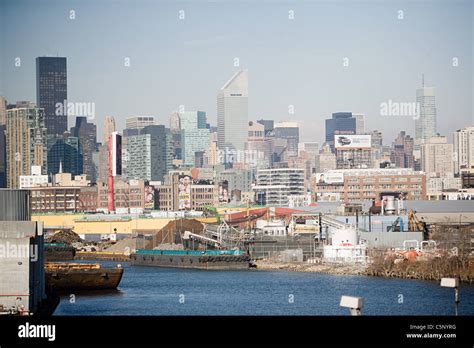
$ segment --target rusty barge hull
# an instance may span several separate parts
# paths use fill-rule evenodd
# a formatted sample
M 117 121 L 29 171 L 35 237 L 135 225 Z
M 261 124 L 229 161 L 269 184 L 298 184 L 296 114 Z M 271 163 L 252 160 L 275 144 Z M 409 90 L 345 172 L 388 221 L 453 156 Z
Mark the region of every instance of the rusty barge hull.
M 99 267 L 46 267 L 45 272 L 46 288 L 59 291 L 68 290 L 111 290 L 117 288 L 122 278 L 123 272 L 123 268 L 103 268 Z M 96 266 L 94 265 L 81 265 L 84 266 Z

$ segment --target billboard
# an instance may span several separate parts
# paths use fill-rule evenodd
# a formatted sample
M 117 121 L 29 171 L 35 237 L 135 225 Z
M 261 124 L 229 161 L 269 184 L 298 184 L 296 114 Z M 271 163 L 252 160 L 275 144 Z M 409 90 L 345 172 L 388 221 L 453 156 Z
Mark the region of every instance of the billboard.
M 155 209 L 155 190 L 154 186 L 150 185 L 146 185 L 145 188 L 145 201 L 144 208 L 147 210 L 151 210 Z
M 342 184 L 344 181 L 343 171 L 329 171 L 329 172 L 321 173 L 316 173 L 316 184 L 333 184 L 338 183 Z
M 220 203 L 227 203 L 230 201 L 229 198 L 228 185 L 228 181 L 226 180 L 219 182 L 218 187 L 219 204 Z
M 180 175 L 179 177 L 178 190 L 178 209 L 181 210 L 190 210 L 191 208 L 191 188 L 192 180 L 190 176 L 188 175 Z
M 371 135 L 335 135 L 334 144 L 336 149 L 350 149 L 371 148 Z
M 114 176 L 121 175 L 122 173 L 122 137 L 117 132 L 113 132 L 111 135 L 110 147 L 109 150 L 111 154 L 112 174 Z

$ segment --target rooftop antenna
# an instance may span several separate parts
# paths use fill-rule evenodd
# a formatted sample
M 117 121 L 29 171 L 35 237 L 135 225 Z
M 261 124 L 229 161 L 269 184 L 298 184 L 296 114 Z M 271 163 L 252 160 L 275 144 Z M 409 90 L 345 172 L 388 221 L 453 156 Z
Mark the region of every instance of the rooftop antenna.
M 424 73 L 422 73 L 422 85 L 423 89 L 425 86 L 424 77 Z

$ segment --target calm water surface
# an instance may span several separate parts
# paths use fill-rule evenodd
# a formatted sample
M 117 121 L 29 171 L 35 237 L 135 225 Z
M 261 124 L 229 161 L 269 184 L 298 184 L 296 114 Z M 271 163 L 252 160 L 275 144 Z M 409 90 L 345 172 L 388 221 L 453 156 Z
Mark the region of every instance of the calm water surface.
M 122 263 L 125 271 L 117 292 L 75 293 L 75 303 L 70 303 L 70 296 L 63 296 L 54 315 L 249 315 L 347 315 L 349 310 L 338 307 L 341 295 L 359 296 L 364 298 L 363 315 L 452 315 L 454 311 L 454 290 L 446 288 L 441 288 L 438 282 L 396 279 L 389 279 L 359 276 L 340 276 L 312 273 L 276 271 L 209 271 L 174 269 L 138 266 L 131 266 L 127 263 Z M 463 285 L 460 289 L 460 315 L 474 315 L 474 285 Z M 103 266 L 114 266 L 118 263 L 104 262 Z

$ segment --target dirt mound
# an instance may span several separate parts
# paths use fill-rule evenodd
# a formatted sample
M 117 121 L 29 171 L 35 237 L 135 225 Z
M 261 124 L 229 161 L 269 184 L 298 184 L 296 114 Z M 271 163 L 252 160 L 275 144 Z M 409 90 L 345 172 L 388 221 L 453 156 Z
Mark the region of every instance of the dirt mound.
M 45 242 L 48 243 L 62 243 L 70 245 L 73 243 L 82 242 L 84 241 L 77 234 L 72 231 L 61 231 L 47 238 L 46 238 Z

